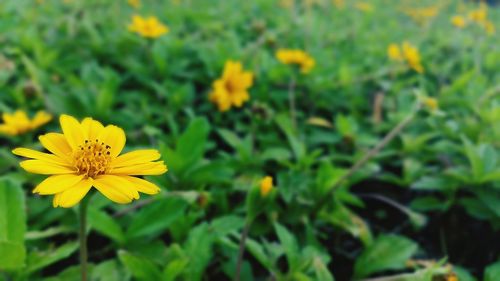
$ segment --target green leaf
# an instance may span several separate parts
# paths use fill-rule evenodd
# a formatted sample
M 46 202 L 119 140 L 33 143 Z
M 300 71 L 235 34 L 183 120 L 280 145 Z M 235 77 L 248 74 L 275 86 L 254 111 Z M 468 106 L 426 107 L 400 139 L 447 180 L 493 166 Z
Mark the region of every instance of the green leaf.
M 189 263 L 189 259 L 185 258 L 180 258 L 182 259 L 177 259 L 168 263 L 163 272 L 163 281 L 175 281 L 180 274 L 184 271 Z
M 197 162 L 202 158 L 205 151 L 206 143 L 210 129 L 210 126 L 208 122 L 205 118 L 194 118 L 191 122 L 185 132 L 179 138 L 176 143 L 176 153 L 184 159 L 182 168 L 186 168 L 186 165 L 191 165 Z
M 228 215 L 228 216 L 221 217 L 213 220 L 211 223 L 211 227 L 218 237 L 222 237 L 226 236 L 232 232 L 237 231 L 243 227 L 245 223 L 244 219 L 240 217 L 232 215 Z
M 110 260 L 102 262 L 101 263 L 95 266 L 94 267 L 91 272 L 91 280 L 94 281 L 121 281 L 126 279 L 123 276 L 123 271 L 122 273 L 120 269 L 119 271 L 118 263 L 114 260 Z
M 306 148 L 304 143 L 299 140 L 294 129 L 290 120 L 289 116 L 285 114 L 277 115 L 275 120 L 280 129 L 281 129 L 287 138 L 288 141 L 297 160 L 302 159 L 306 153 Z
M 497 262 L 490 265 L 486 267 L 484 274 L 484 281 L 496 281 L 500 280 L 500 261 L 497 261 Z
M 27 260 L 27 267 L 26 272 L 29 273 L 37 271 L 68 257 L 72 254 L 78 249 L 79 245 L 77 242 L 70 242 L 59 247 L 55 249 L 48 249 L 42 252 L 37 252 L 33 251 L 28 255 Z
M 236 134 L 229 130 L 225 129 L 219 129 L 217 131 L 222 138 L 232 147 L 237 150 L 240 146 L 242 142 L 242 141 Z
M 299 247 L 294 235 L 288 231 L 285 227 L 277 223 L 274 224 L 276 233 L 278 237 L 282 247 L 285 252 L 290 269 L 291 273 L 296 270 L 299 262 L 300 256 Z
M 370 274 L 386 270 L 396 270 L 405 268 L 406 262 L 415 254 L 418 249 L 418 245 L 414 242 L 404 237 L 395 235 L 381 235 L 369 246 L 363 251 L 356 261 L 355 266 L 355 276 L 358 278 L 369 276 Z
M 162 280 L 162 274 L 158 267 L 151 261 L 144 257 L 139 257 L 122 250 L 118 252 L 118 256 L 120 260 L 125 266 L 128 271 L 137 279 L 143 281 L 153 281 Z
M 197 281 L 201 280 L 204 275 L 205 270 L 212 258 L 212 246 L 215 238 L 213 234 L 210 230 L 208 224 L 202 223 L 194 228 L 190 231 L 189 235 L 184 247 L 187 257 L 189 257 L 189 271 L 185 274 L 187 274 L 187 280 L 193 281 Z
M 118 243 L 123 243 L 125 240 L 125 236 L 123 231 L 120 225 L 110 216 L 106 213 L 95 208 L 89 208 L 88 216 L 89 224 L 98 232 L 110 238 Z
M 134 215 L 134 219 L 131 224 L 127 232 L 127 238 L 131 239 L 143 236 L 154 236 L 158 235 L 170 226 L 171 223 L 184 214 L 184 211 L 187 205 L 184 200 L 173 197 L 169 197 L 160 199 L 153 203 L 141 209 L 138 213 Z
M 315 271 L 316 279 L 314 280 L 323 281 L 333 281 L 335 280 L 332 274 L 331 274 L 326 266 L 320 258 L 315 258 L 313 262 L 313 266 Z
M 0 270 L 10 270 L 23 267 L 25 263 L 26 251 L 24 244 L 24 238 L 26 230 L 26 222 L 25 201 L 24 194 L 20 186 L 13 184 L 5 179 L 1 179 L 0 182 L 0 262 Z

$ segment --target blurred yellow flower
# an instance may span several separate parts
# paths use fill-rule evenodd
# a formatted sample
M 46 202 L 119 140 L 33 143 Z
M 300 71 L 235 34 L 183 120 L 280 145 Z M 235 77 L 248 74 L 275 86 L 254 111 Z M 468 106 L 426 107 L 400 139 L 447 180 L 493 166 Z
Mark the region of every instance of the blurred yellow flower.
M 374 10 L 374 6 L 372 4 L 365 2 L 359 2 L 355 3 L 355 8 L 361 11 L 366 12 L 373 12 Z
M 345 7 L 345 0 L 332 0 L 332 1 L 336 8 L 341 9 Z
M 132 19 L 132 23 L 128 27 L 129 31 L 134 32 L 144 37 L 149 38 L 157 38 L 169 32 L 169 28 L 165 25 L 160 22 L 157 18 L 152 16 L 145 18 L 138 15 L 134 15 Z
M 141 0 L 127 0 L 128 4 L 132 7 L 136 9 L 138 9 L 141 5 Z
M 483 2 L 479 7 L 478 9 L 473 10 L 469 12 L 468 17 L 470 20 L 479 23 L 484 22 L 487 18 L 488 10 L 487 12 L 487 7 Z
M 302 73 L 306 74 L 310 72 L 315 65 L 315 61 L 310 55 L 303 51 L 298 49 L 279 49 L 276 53 L 276 57 L 281 63 L 286 64 L 294 64 L 299 66 Z
M 461 28 L 465 27 L 467 23 L 464 17 L 459 15 L 456 15 L 451 18 L 451 23 L 456 27 Z
M 400 47 L 396 44 L 393 43 L 389 45 L 387 52 L 389 58 L 394 61 L 401 61 L 403 60 L 403 56 L 401 52 Z
M 125 145 L 126 139 L 124 131 L 119 127 L 112 125 L 104 127 L 101 123 L 90 118 L 85 118 L 81 123 L 71 116 L 64 115 L 60 116 L 60 123 L 63 133 L 49 133 L 38 137 L 41 143 L 50 153 L 45 153 L 25 148 L 17 148 L 13 150 L 14 154 L 31 159 L 20 162 L 20 166 L 26 171 L 37 174 L 51 175 L 37 186 L 32 192 L 44 195 L 54 195 L 53 206 L 58 207 L 68 208 L 78 204 L 93 186 L 107 198 L 119 204 L 125 204 L 139 198 L 139 192 L 147 194 L 157 194 L 160 190 L 157 186 L 136 176 L 153 175 L 160 175 L 166 172 L 167 168 L 163 161 L 157 161 L 161 156 L 158 151 L 149 149 L 132 151 L 119 156 Z
M 469 20 L 476 23 L 481 27 L 489 34 L 491 35 L 495 33 L 495 27 L 492 21 L 488 20 L 488 13 L 487 6 L 485 3 L 481 3 L 478 9 L 469 12 L 468 17 Z
M 407 8 L 402 11 L 418 24 L 424 24 L 431 20 L 432 18 L 436 17 L 439 11 L 439 7 L 438 5 L 434 5 L 434 6 L 425 7 L 421 8 Z
M 396 44 L 390 44 L 387 52 L 390 59 L 394 61 L 400 61 L 398 62 L 405 61 L 408 65 L 408 66 L 414 70 L 419 73 L 423 73 L 424 69 L 421 63 L 420 54 L 417 48 L 407 42 L 403 42 L 403 43 L 400 47 Z
M 294 7 L 294 0 L 280 0 L 280 3 L 279 1 L 280 6 L 284 8 L 289 9 L 293 7 Z
M 422 104 L 428 108 L 429 110 L 434 111 L 438 110 L 439 108 L 439 104 L 437 100 L 437 99 L 429 97 L 426 97 L 422 98 Z
M 50 114 L 44 111 L 37 112 L 35 116 L 30 120 L 26 113 L 22 110 L 18 110 L 12 114 L 5 113 L 4 112 L 2 116 L 4 124 L 0 124 L 0 133 L 13 136 L 19 135 L 35 129 L 49 122 L 53 118 Z
M 241 62 L 237 61 L 232 61 L 228 60 L 225 64 L 223 73 L 221 78 L 217 79 L 213 84 L 212 92 L 209 95 L 209 100 L 217 106 L 219 111 L 223 112 L 229 110 L 232 106 L 239 108 L 250 98 L 248 90 L 253 84 L 253 73 L 249 71 L 244 71 Z
M 273 185 L 273 178 L 270 176 L 265 176 L 260 182 L 260 193 L 262 197 L 268 197 L 266 196 L 270 193 L 274 186 Z

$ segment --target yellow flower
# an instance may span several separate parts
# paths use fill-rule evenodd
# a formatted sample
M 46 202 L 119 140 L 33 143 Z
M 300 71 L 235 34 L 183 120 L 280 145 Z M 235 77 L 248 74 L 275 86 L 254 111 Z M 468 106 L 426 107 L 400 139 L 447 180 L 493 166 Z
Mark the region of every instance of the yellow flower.
M 127 1 L 130 6 L 136 9 L 138 9 L 141 5 L 141 0 L 129 0 Z
M 214 82 L 212 91 L 209 95 L 209 100 L 216 105 L 221 112 L 228 111 L 232 106 L 239 108 L 250 98 L 248 90 L 253 84 L 253 73 L 249 71 L 244 71 L 241 62 L 237 61 L 226 61 L 222 77 L 218 79 Z
M 340 9 L 344 8 L 345 4 L 345 0 L 332 0 L 332 1 L 336 8 Z
M 405 41 L 402 45 L 402 49 L 403 55 L 409 66 L 417 72 L 419 73 L 423 73 L 424 71 L 422 64 L 421 66 L 420 58 L 420 54 L 417 48 L 413 46 L 409 43 Z
M 294 0 L 280 0 L 280 3 L 279 1 L 280 6 L 284 8 L 289 9 L 293 7 L 294 7 Z
M 373 12 L 374 8 L 370 3 L 364 2 L 358 2 L 356 3 L 355 4 L 355 8 L 361 11 L 366 12 Z
M 484 22 L 487 18 L 487 12 L 488 14 L 487 7 L 484 3 L 482 3 L 479 8 L 470 12 L 469 11 L 468 17 L 470 20 L 479 23 Z
M 388 50 L 388 55 L 391 60 L 396 61 L 405 61 L 408 65 L 412 69 L 419 73 L 423 73 L 425 68 L 421 65 L 420 56 L 418 49 L 407 42 L 403 42 L 401 47 L 396 44 L 389 45 Z
M 427 22 L 433 18 L 436 17 L 439 11 L 439 6 L 435 5 L 436 6 L 432 6 L 420 8 L 409 8 L 404 10 L 403 12 L 410 17 L 417 23 L 419 24 L 423 24 Z
M 426 107 L 432 111 L 435 111 L 439 109 L 439 104 L 437 100 L 437 99 L 429 97 L 424 97 L 423 99 L 422 97 L 422 102 Z
M 394 61 L 402 61 L 403 59 L 403 55 L 402 55 L 400 47 L 396 44 L 395 45 L 394 43 L 389 45 L 387 52 L 389 58 Z
M 5 124 L 0 124 L 0 133 L 13 136 L 19 135 L 35 129 L 49 122 L 53 118 L 50 114 L 44 111 L 37 112 L 35 116 L 30 120 L 25 112 L 20 109 L 12 114 L 3 113 L 2 117 Z
M 260 193 L 262 197 L 266 197 L 271 191 L 273 188 L 273 178 L 270 176 L 265 176 L 260 182 Z
M 462 16 L 456 15 L 451 18 L 451 23 L 456 27 L 461 28 L 465 27 L 467 23 L 464 17 Z
M 488 20 L 487 20 L 481 24 L 481 25 L 485 30 L 488 34 L 493 35 L 495 32 L 495 27 L 493 23 L 494 22 L 492 22 Z
M 149 38 L 157 38 L 169 32 L 169 28 L 165 25 L 160 22 L 157 18 L 152 16 L 150 17 L 144 18 L 135 14 L 132 19 L 132 23 L 128 27 L 129 31 L 134 32 L 144 37 Z
M 298 49 L 279 49 L 276 53 L 276 57 L 281 63 L 286 64 L 294 64 L 300 66 L 301 72 L 305 74 L 310 72 L 315 65 L 315 61 L 310 55 L 303 51 Z
M 119 127 L 112 125 L 104 127 L 101 123 L 90 118 L 85 118 L 81 123 L 71 116 L 64 115 L 60 116 L 60 123 L 63 133 L 49 133 L 39 137 L 40 142 L 50 153 L 45 153 L 25 148 L 15 148 L 12 153 L 31 159 L 20 162 L 20 166 L 26 171 L 37 174 L 50 175 L 32 191 L 42 195 L 54 195 L 53 206 L 67 208 L 77 205 L 93 186 L 107 198 L 119 204 L 125 204 L 139 198 L 139 192 L 147 194 L 157 194 L 160 190 L 156 185 L 135 176 L 154 175 L 160 175 L 166 172 L 167 168 L 163 161 L 157 161 L 160 157 L 160 153 L 156 150 L 137 150 L 120 155 L 125 145 L 126 139 L 124 131 Z

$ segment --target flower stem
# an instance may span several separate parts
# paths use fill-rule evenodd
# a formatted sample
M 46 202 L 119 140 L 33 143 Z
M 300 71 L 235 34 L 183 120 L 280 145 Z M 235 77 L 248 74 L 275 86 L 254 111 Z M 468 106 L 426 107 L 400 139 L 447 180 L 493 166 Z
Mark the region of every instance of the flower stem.
M 418 107 L 414 110 L 413 110 L 385 136 L 380 142 L 369 151 L 348 170 L 343 176 L 338 179 L 335 183 L 322 198 L 319 202 L 316 207 L 316 211 L 319 212 L 324 205 L 326 204 L 333 194 L 335 190 L 339 187 L 350 177 L 356 172 L 367 162 L 379 153 L 382 148 L 383 148 L 403 130 L 412 121 L 420 107 Z
M 289 82 L 288 91 L 289 106 L 290 116 L 292 127 L 294 129 L 296 129 L 296 109 L 295 92 L 296 82 L 295 75 L 292 75 Z
M 244 227 L 244 228 L 241 235 L 239 249 L 238 258 L 236 266 L 236 270 L 235 274 L 234 281 L 238 281 L 240 280 L 241 266 L 242 268 L 243 259 L 245 248 L 246 240 L 248 236 L 249 231 L 251 224 L 251 220 L 248 220 Z
M 88 204 L 90 200 L 90 195 L 89 195 L 81 201 L 79 208 L 79 231 L 80 253 L 81 279 L 83 281 L 88 281 L 87 274 L 88 261 L 87 238 L 86 232 L 87 224 L 87 214 Z

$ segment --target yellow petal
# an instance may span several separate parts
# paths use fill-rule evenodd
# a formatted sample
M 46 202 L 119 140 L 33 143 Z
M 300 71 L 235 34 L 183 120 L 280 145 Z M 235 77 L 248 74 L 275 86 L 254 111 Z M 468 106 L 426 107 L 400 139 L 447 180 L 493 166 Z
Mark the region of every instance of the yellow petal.
M 47 123 L 48 122 L 52 119 L 52 116 L 48 113 L 44 111 L 40 111 L 36 113 L 36 114 L 33 118 L 31 125 L 32 128 L 36 128 Z
M 40 138 L 39 139 L 39 140 L 44 147 L 49 151 L 63 159 L 67 159 L 71 156 L 72 150 L 63 134 L 55 133 L 49 133 L 38 137 Z
M 86 134 L 83 130 L 82 126 L 75 118 L 68 115 L 61 115 L 60 120 L 60 124 L 64 135 L 68 143 L 73 150 L 77 150 L 78 146 L 83 144 L 86 138 Z
M 135 165 L 111 169 L 110 174 L 119 175 L 160 175 L 164 173 L 168 170 L 163 161 L 159 161 L 157 162 L 153 162 Z
M 124 176 L 125 179 L 130 182 L 134 185 L 137 191 L 147 194 L 154 195 L 152 194 L 157 194 L 160 192 L 160 188 L 154 184 L 148 181 L 135 177 L 128 176 Z
M 58 165 L 41 160 L 26 160 L 21 162 L 20 161 L 20 166 L 25 170 L 32 173 L 39 174 L 51 175 L 52 174 L 71 174 L 75 172 L 69 168 Z
M 110 156 L 113 158 L 119 155 L 125 145 L 126 139 L 124 131 L 120 128 L 116 126 L 112 125 L 108 125 L 102 131 L 98 138 L 98 139 L 111 147 L 110 152 L 111 152 Z
M 0 124 L 0 133 L 13 136 L 17 134 L 17 130 L 13 127 L 6 124 L 2 124 L 1 126 Z
M 88 192 L 91 188 L 93 183 L 93 178 L 88 178 L 83 180 L 82 180 L 73 186 L 66 190 L 62 192 L 57 194 L 58 196 L 57 205 L 54 207 L 59 207 L 68 208 L 72 207 L 79 203 Z
M 97 138 L 101 133 L 104 128 L 104 126 L 99 122 L 88 117 L 82 121 L 82 126 L 83 130 L 87 132 L 87 135 L 90 140 L 93 140 Z
M 156 150 L 152 149 L 146 150 L 140 150 L 129 152 L 119 156 L 113 160 L 111 166 L 116 168 L 117 167 L 121 167 L 140 164 L 146 163 L 157 160 L 161 157 L 160 153 Z
M 48 162 L 58 165 L 65 166 L 71 166 L 71 163 L 55 155 L 45 153 L 30 149 L 24 148 L 17 148 L 12 151 L 13 154 L 24 157 L 29 158 L 31 158 Z
M 38 193 L 42 195 L 48 195 L 60 193 L 69 189 L 74 186 L 84 178 L 84 175 L 65 174 L 63 175 L 57 175 L 51 176 L 46 179 L 39 184 L 33 191 L 33 193 Z
M 94 186 L 106 197 L 112 201 L 121 204 L 125 204 L 130 203 L 134 199 L 138 199 L 139 195 L 134 185 L 130 182 L 119 176 L 109 175 L 103 175 L 97 177 L 94 181 Z

